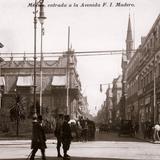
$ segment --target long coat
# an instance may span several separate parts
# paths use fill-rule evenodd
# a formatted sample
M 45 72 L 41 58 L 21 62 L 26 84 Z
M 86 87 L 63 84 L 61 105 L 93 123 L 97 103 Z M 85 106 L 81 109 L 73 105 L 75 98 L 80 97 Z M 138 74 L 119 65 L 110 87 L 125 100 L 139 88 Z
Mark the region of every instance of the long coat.
M 63 123 L 58 121 L 57 120 L 56 127 L 54 133 L 57 138 L 58 139 L 62 139 L 62 127 Z
M 32 135 L 32 139 L 31 148 L 33 149 L 34 148 L 43 149 L 47 148 L 46 143 L 46 138 L 45 133 L 43 128 L 38 122 L 34 122 L 33 124 Z
M 67 121 L 64 121 L 62 127 L 62 140 L 64 152 L 68 150 L 69 150 L 71 141 L 72 140 L 71 129 L 71 128 Z

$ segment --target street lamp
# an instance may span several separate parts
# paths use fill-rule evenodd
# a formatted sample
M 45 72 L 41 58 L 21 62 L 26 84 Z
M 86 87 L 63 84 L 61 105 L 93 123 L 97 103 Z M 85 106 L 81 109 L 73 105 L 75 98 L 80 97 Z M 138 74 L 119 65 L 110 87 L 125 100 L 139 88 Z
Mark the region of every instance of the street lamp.
M 40 63 L 40 114 L 42 114 L 42 88 L 43 90 L 42 82 L 42 78 L 43 74 L 42 69 L 43 53 L 43 42 L 44 28 L 43 27 L 44 21 L 46 18 L 44 15 L 44 3 L 43 5 L 44 0 L 41 0 L 40 3 L 39 8 L 40 6 L 39 17 L 38 18 L 41 25 L 41 48 L 40 46 L 41 50 L 40 54 L 41 52 Z
M 37 0 L 35 0 L 34 9 L 34 79 L 33 77 L 34 81 L 33 88 L 34 89 L 33 93 L 34 91 L 33 95 L 34 93 L 33 98 L 33 118 L 36 118 L 37 117 L 36 104 L 36 57 L 37 59 L 36 54 L 37 50 L 36 49 L 37 45 L 36 47 L 37 35 L 37 4 L 38 6 Z
M 100 92 L 104 91 L 103 90 L 103 87 L 104 85 L 108 85 L 109 88 L 110 84 L 113 84 L 111 83 L 107 83 L 105 84 L 100 84 Z

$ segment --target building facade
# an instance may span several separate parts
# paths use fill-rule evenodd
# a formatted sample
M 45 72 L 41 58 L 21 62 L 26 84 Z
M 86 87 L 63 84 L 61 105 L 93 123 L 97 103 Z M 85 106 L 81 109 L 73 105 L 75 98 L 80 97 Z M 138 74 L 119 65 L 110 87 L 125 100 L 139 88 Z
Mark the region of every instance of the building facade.
M 118 77 L 113 80 L 112 85 L 113 85 L 112 90 L 112 94 L 113 98 L 112 96 L 113 111 L 113 121 L 114 125 L 118 124 L 120 119 L 121 119 L 120 110 L 120 100 L 122 96 L 122 77 L 120 74 Z
M 65 53 L 56 60 L 45 60 L 45 57 L 43 57 L 42 62 L 42 88 L 40 88 L 40 61 L 37 60 L 36 65 L 36 109 L 37 113 L 41 112 L 46 122 L 50 123 L 54 122 L 56 115 L 60 113 L 65 114 L 69 114 L 72 118 L 77 117 L 79 110 L 79 96 L 81 89 L 81 85 L 80 81 L 79 76 L 76 69 L 77 61 L 73 51 L 68 51 L 70 52 Z M 2 130 L 7 127 L 10 128 L 10 123 L 14 123 L 12 124 L 13 128 L 15 123 L 10 119 L 14 117 L 14 112 L 18 102 L 19 108 L 19 114 L 20 118 L 23 117 L 23 121 L 19 122 L 24 125 L 29 124 L 28 122 L 32 116 L 33 112 L 33 81 L 34 61 L 31 59 L 26 57 L 25 55 L 19 59 L 16 59 L 12 57 L 8 59 L 4 57 L 5 61 L 1 63 L 1 75 L 0 79 L 1 93 L 1 107 L 0 111 L 1 117 L 0 125 Z M 40 97 L 40 90 L 42 90 L 42 106 L 39 105 Z M 68 94 L 69 108 L 67 108 L 67 84 L 68 86 Z M 4 121 L 6 122 L 7 126 L 4 126 Z
M 141 43 L 138 48 L 135 52 L 134 56 L 130 59 L 127 65 L 126 76 L 127 74 L 127 96 L 126 109 L 127 111 L 126 118 L 135 121 L 136 119 L 139 123 L 141 129 L 143 125 L 146 122 L 150 122 L 153 124 L 157 122 L 158 120 L 160 123 L 160 84 L 159 86 L 160 80 L 160 15 L 159 15 L 150 30 L 146 37 L 142 37 L 141 42 Z
M 111 85 L 109 85 L 106 91 L 106 98 L 105 103 L 106 101 L 105 106 L 106 104 L 106 110 L 107 124 L 109 124 L 111 127 L 113 123 L 113 103 L 112 99 L 113 97 L 112 88 L 109 86 Z

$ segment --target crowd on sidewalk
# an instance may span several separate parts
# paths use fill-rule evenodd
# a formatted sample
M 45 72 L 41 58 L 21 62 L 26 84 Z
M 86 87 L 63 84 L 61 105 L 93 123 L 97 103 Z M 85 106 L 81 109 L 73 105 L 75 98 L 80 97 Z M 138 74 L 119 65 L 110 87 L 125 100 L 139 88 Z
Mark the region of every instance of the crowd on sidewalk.
M 151 121 L 147 121 L 143 123 L 141 129 L 142 127 L 143 138 L 146 139 L 147 139 L 153 142 L 160 141 L 160 126 L 159 122 L 156 122 L 154 125 Z

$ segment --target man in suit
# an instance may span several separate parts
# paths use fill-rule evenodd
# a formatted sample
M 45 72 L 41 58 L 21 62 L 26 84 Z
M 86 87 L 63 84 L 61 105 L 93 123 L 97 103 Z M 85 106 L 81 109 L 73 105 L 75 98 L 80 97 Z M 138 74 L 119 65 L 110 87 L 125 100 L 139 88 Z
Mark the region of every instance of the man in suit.
M 71 132 L 71 128 L 68 122 L 69 122 L 70 119 L 69 115 L 65 115 L 64 117 L 64 121 L 62 127 L 62 140 L 63 146 L 64 158 L 68 159 L 70 157 L 67 153 L 68 149 L 69 150 L 72 138 Z
M 42 160 L 46 160 L 45 153 L 45 148 L 47 148 L 46 143 L 46 138 L 44 130 L 42 126 L 42 116 L 40 115 L 39 114 L 38 119 L 34 119 L 33 122 L 32 137 L 32 141 L 31 145 L 32 153 L 30 159 L 30 160 L 34 160 L 35 155 L 39 148 L 41 150 L 42 158 Z
M 56 120 L 56 125 L 54 133 L 57 139 L 57 157 L 62 157 L 62 155 L 60 153 L 60 149 L 62 142 L 62 130 L 63 118 L 63 114 L 59 114 Z

